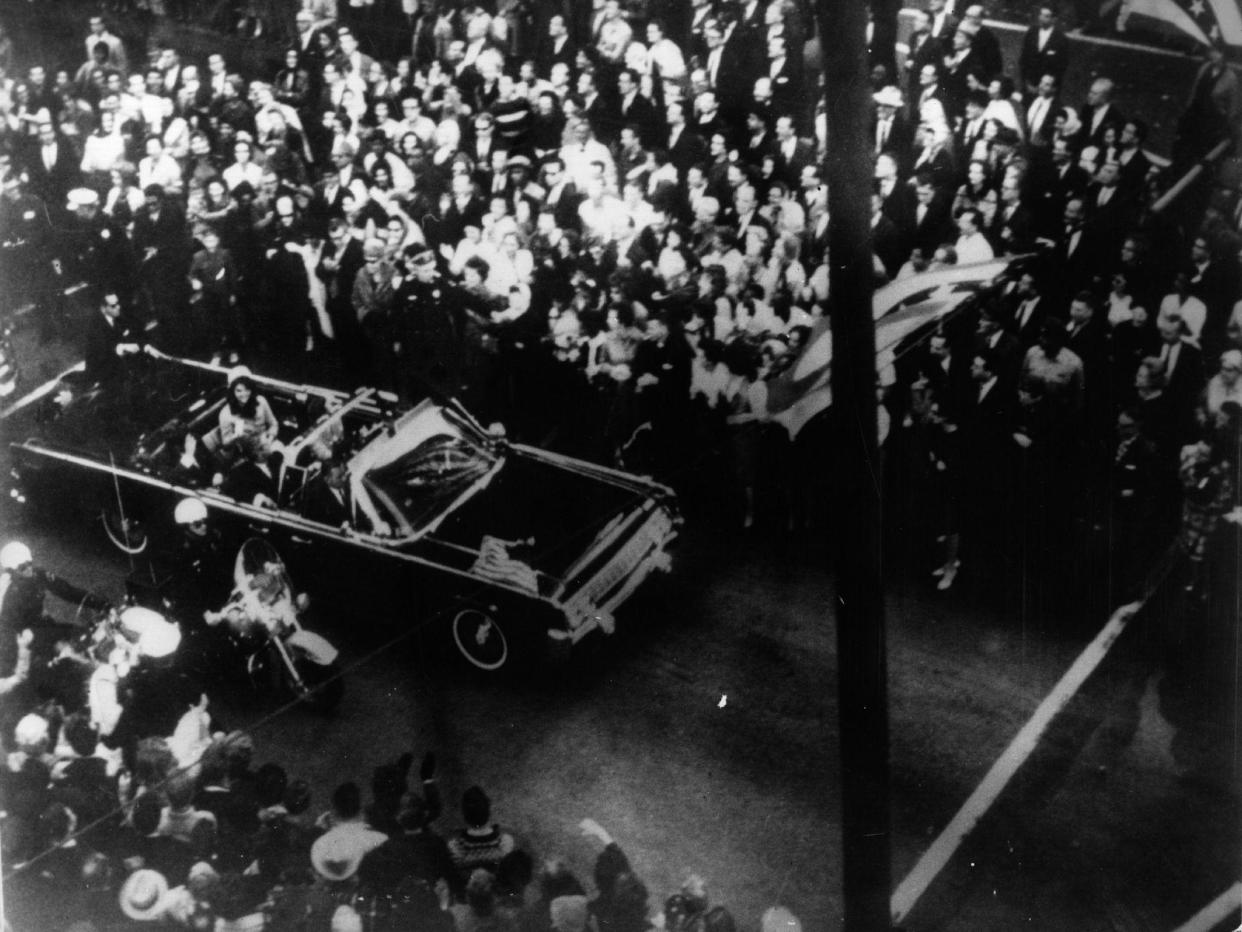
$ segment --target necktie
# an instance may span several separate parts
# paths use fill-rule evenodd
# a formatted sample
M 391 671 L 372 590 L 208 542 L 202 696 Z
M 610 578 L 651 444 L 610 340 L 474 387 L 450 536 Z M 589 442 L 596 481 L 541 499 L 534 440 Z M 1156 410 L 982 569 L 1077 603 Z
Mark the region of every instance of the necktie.
M 1029 121 L 1030 128 L 1032 132 L 1038 131 L 1042 124 L 1047 107 L 1047 99 L 1040 97 L 1035 100 L 1032 106 Z
M 876 150 L 877 154 L 883 151 L 889 134 L 889 121 L 885 120 L 881 120 L 877 126 Z

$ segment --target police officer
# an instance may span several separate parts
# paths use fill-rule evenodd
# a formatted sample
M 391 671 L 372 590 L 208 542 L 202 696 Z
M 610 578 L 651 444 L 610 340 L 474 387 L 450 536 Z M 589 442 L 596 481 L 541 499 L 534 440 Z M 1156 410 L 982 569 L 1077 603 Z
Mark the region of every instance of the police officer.
M 465 301 L 457 287 L 441 279 L 433 252 L 424 246 L 410 245 L 403 254 L 404 274 L 397 276 L 395 302 L 397 343 L 406 376 L 403 388 L 409 400 L 417 401 L 429 395 L 459 396 L 467 382 L 470 322 L 464 308 Z
M 56 642 L 75 632 L 75 627 L 56 622 L 44 614 L 44 602 L 48 592 L 76 607 L 84 605 L 95 610 L 105 610 L 110 606 L 107 601 L 71 584 L 52 573 L 35 566 L 30 549 L 22 542 L 12 541 L 0 549 L 0 670 L 7 671 L 13 669 L 17 656 L 17 635 L 28 628 L 35 636 L 32 650 L 36 661 L 50 659 Z
M 205 674 L 220 667 L 220 659 L 230 649 L 222 633 L 208 627 L 202 620 L 204 611 L 218 606 L 228 599 L 232 589 L 232 559 L 220 531 L 210 523 L 207 507 L 200 498 L 188 497 L 181 500 L 174 509 L 175 535 L 163 549 L 160 570 L 161 589 L 165 604 L 182 623 L 186 641 L 182 649 L 185 668 Z
M 49 255 L 51 226 L 46 207 L 41 199 L 27 191 L 24 176 L 10 166 L 0 178 L 0 259 L 0 284 L 4 287 L 6 310 L 31 302 L 38 304 L 49 287 L 52 273 Z
M 116 292 L 126 303 L 131 297 L 133 275 L 127 237 L 121 227 L 101 212 L 98 192 L 88 188 L 76 188 L 69 191 L 67 206 L 71 214 L 60 251 L 67 278 L 74 281 L 82 280 L 102 291 Z

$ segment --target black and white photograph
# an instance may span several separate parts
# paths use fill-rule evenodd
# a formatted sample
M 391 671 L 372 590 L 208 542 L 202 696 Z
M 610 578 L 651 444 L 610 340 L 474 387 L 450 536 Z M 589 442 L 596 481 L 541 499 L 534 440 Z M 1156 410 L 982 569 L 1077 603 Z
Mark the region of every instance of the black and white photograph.
M 1238 932 L 1242 902 L 1242 0 L 0 0 L 0 932 Z

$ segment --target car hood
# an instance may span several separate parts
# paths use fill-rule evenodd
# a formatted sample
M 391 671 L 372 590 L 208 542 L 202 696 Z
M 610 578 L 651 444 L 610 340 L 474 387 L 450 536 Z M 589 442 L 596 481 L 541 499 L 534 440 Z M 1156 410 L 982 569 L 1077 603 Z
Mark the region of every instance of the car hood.
M 633 482 L 596 474 L 589 465 L 569 461 L 563 464 L 551 457 L 510 447 L 491 481 L 458 504 L 437 526 L 431 537 L 476 551 L 487 535 L 511 544 L 509 555 L 542 573 L 558 579 L 624 516 L 640 510 L 653 492 Z

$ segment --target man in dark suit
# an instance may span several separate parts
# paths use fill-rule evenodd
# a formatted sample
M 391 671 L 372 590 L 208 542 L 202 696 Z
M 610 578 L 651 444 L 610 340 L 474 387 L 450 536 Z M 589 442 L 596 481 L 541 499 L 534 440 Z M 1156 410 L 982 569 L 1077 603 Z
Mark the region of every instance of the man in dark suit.
M 78 186 L 81 178 L 79 169 L 80 157 L 66 139 L 58 133 L 50 122 L 39 127 L 37 139 L 27 154 L 26 165 L 32 191 L 49 204 L 59 205 L 64 203 L 69 190 Z
M 1205 378 L 1201 350 L 1187 339 L 1185 324 L 1178 314 L 1161 315 L 1156 323 L 1161 342 L 1159 359 L 1163 367 L 1166 386 L 1163 393 L 1169 400 L 1173 422 L 1180 440 L 1185 441 L 1194 423 L 1194 409 L 1202 392 Z
M 995 365 L 997 374 L 1006 390 L 1012 391 L 1016 388 L 1018 375 L 1022 361 L 1022 349 L 1016 337 L 1006 331 L 1002 324 L 1003 311 L 992 303 L 987 303 L 982 307 L 976 331 L 975 351 L 989 353 Z
M 1102 270 L 1101 259 L 1104 247 L 1098 234 L 1098 228 L 1086 226 L 1086 214 L 1083 198 L 1079 196 L 1070 196 L 1064 209 L 1062 230 L 1057 238 L 1053 253 L 1054 267 L 1060 271 L 1056 281 L 1060 299 L 1091 285 L 1094 276 Z
M 280 454 L 274 451 L 270 437 L 264 433 L 244 434 L 236 444 L 242 459 L 229 470 L 219 491 L 240 503 L 262 508 L 276 508 L 279 491 Z
M 903 99 L 900 91 L 894 86 L 887 86 L 873 94 L 875 109 L 874 127 L 872 132 L 873 144 L 873 155 L 877 156 L 884 152 L 892 152 L 902 170 L 908 170 L 912 157 L 913 128 L 905 116 L 903 109 Z
M 1046 75 L 1051 75 L 1059 87 L 1069 63 L 1069 44 L 1065 34 L 1057 27 L 1055 10 L 1050 4 L 1040 4 L 1036 23 L 1025 33 L 1019 57 L 1019 74 L 1027 95 L 1036 93 L 1040 81 Z
M 558 157 L 553 157 L 544 164 L 543 173 L 546 192 L 544 204 L 552 209 L 559 228 L 566 230 L 578 230 L 581 226 L 581 220 L 578 210 L 583 198 L 578 192 L 574 183 L 566 176 L 564 162 Z
M 1122 116 L 1111 103 L 1114 85 L 1111 79 L 1101 76 L 1093 82 L 1089 89 L 1086 102 L 1079 112 L 1082 128 L 1078 140 L 1081 146 L 1091 145 L 1098 147 L 1103 147 L 1105 129 L 1110 126 L 1118 128 L 1123 120 Z
M 669 161 L 678 171 L 680 177 L 684 180 L 685 174 L 691 166 L 706 159 L 708 152 L 707 142 L 687 127 L 685 104 L 680 101 L 673 101 L 666 106 L 666 120 L 669 127 L 667 146 Z
M 132 324 L 124 319 L 119 295 L 109 291 L 102 296 L 98 314 L 93 314 L 86 328 L 84 350 L 85 372 L 89 382 L 107 383 L 117 380 L 123 375 L 125 368 L 124 357 L 139 352 L 140 346 L 138 332 Z
M 972 49 L 978 56 L 982 66 L 985 81 L 989 81 L 1003 72 L 1003 62 L 999 41 L 994 32 L 984 24 L 985 9 L 981 4 L 971 4 L 966 10 L 960 28 L 964 28 L 969 32 L 973 32 Z
M 773 135 L 760 108 L 752 107 L 747 114 L 747 133 L 746 138 L 740 148 L 740 159 L 748 165 L 756 169 L 761 167 L 764 157 L 773 153 Z
M 1018 254 L 1028 251 L 1035 244 L 1030 212 L 1021 202 L 1021 184 L 1015 176 L 1008 175 L 1002 183 L 1000 195 L 1000 206 L 996 213 L 992 230 L 994 234 L 994 241 L 1000 253 L 1010 255 Z
M 975 36 L 964 22 L 953 35 L 951 51 L 946 55 L 941 83 L 946 93 L 945 105 L 950 122 L 964 113 L 968 91 L 986 87 L 989 76 L 983 59 L 974 46 Z
M 769 39 L 767 45 L 767 72 L 771 82 L 772 94 L 771 104 L 773 113 L 777 115 L 787 114 L 793 116 L 798 124 L 803 122 L 803 112 L 805 108 L 802 68 L 788 53 L 786 36 L 778 35 Z
M 931 16 L 924 10 L 915 10 L 912 15 L 912 33 L 907 41 L 908 51 L 904 62 L 906 94 L 911 102 L 917 101 L 920 90 L 920 75 L 923 67 L 930 64 L 939 66 L 945 54 L 945 46 L 931 33 Z
M 577 49 L 570 37 L 564 16 L 558 13 L 552 15 L 548 22 L 548 34 L 536 58 L 538 74 L 545 79 L 549 78 L 553 64 L 561 63 L 573 70 L 576 63 Z
M 882 200 L 878 191 L 873 191 L 871 198 L 871 221 L 872 251 L 883 267 L 890 280 L 894 278 L 904 262 L 907 254 L 902 233 L 896 224 L 884 214 Z
M 1036 288 L 1034 276 L 1028 272 L 1021 275 L 1009 300 L 1010 316 L 1007 326 L 1023 352 L 1038 342 L 1044 321 L 1048 314 L 1047 303 Z
M 796 137 L 795 125 L 792 116 L 781 116 L 776 119 L 775 133 L 776 137 L 775 152 L 777 159 L 777 172 L 790 186 L 798 185 L 803 167 L 815 164 L 815 153 L 810 143 Z
M 1147 124 L 1140 119 L 1128 118 L 1122 123 L 1118 141 L 1119 150 L 1117 158 L 1120 174 L 1118 186 L 1128 199 L 1138 199 L 1143 192 L 1152 164 L 1143 149 L 1148 130 Z
M 743 112 L 753 96 L 754 81 L 758 76 L 755 59 L 745 34 L 740 34 L 735 30 L 726 33 L 726 25 L 721 20 L 711 20 L 705 28 L 704 35 L 708 48 L 704 63 L 708 80 L 717 96 L 724 119 L 732 123 Z
M 1083 196 L 1090 181 L 1085 171 L 1076 162 L 1066 139 L 1058 139 L 1053 142 L 1048 160 L 1034 160 L 1027 187 L 1027 202 L 1031 207 L 1036 231 L 1043 236 L 1055 237 L 1061 228 L 1065 206 L 1071 196 Z
M 737 237 L 739 242 L 743 242 L 748 229 L 752 227 L 761 227 L 771 233 L 771 224 L 759 212 L 755 187 L 748 183 L 743 183 L 734 191 L 732 204 L 725 209 L 720 218 L 720 224 L 729 228 Z
M 617 77 L 619 122 L 620 126 L 632 125 L 637 127 L 639 140 L 647 147 L 657 144 L 661 133 L 661 120 L 654 104 L 646 97 L 639 92 L 639 77 L 637 72 L 629 68 L 624 68 Z
M 1119 187 L 1120 169 L 1116 162 L 1106 162 L 1097 170 L 1095 183 L 1088 187 L 1085 199 L 1086 216 L 1088 221 L 1102 237 L 1114 241 L 1116 246 L 1120 246 L 1120 235 L 1134 217 L 1134 199 Z
M 1065 346 L 1082 360 L 1088 385 L 1100 382 L 1105 364 L 1107 347 L 1104 326 L 1096 317 L 1096 298 L 1091 291 L 1079 291 L 1071 300 L 1069 308 L 1069 319 L 1066 324 Z M 1093 392 L 1097 397 L 1099 393 Z
M 1060 82 L 1052 75 L 1046 74 L 1039 78 L 1034 99 L 1029 103 L 1023 116 L 1028 138 L 1033 146 L 1045 147 L 1050 144 L 1054 133 L 1056 116 L 1061 107 L 1057 94 Z
M 348 526 L 352 521 L 353 509 L 349 486 L 349 475 L 347 462 L 335 459 L 323 463 L 319 474 L 307 484 L 303 496 L 302 513 L 307 519 L 336 528 Z
M 917 201 L 913 188 L 901 179 L 895 158 L 890 154 L 882 154 L 877 157 L 875 171 L 876 189 L 881 198 L 882 212 L 894 222 L 905 237 L 912 235 Z
M 925 256 L 931 256 L 938 246 L 950 242 L 956 238 L 956 228 L 950 215 L 951 203 L 949 193 L 938 189 L 930 175 L 921 175 L 917 178 L 915 191 L 917 202 L 914 209 L 914 225 L 909 235 L 912 247 L 921 249 Z
M 315 272 L 327 291 L 326 309 L 333 325 L 335 341 L 347 374 L 352 380 L 365 377 L 365 346 L 352 301 L 353 287 L 359 272 L 365 265 L 362 243 L 351 235 L 347 221 L 340 217 L 333 217 L 327 225 L 328 240 L 325 244 Z

